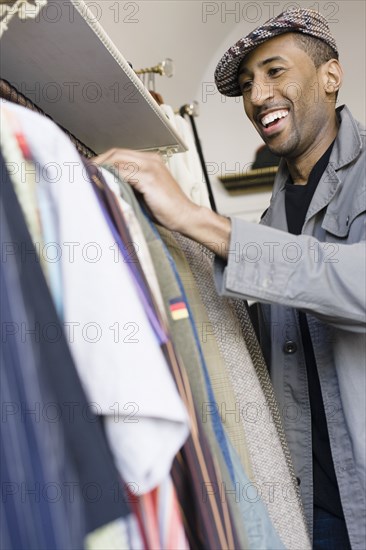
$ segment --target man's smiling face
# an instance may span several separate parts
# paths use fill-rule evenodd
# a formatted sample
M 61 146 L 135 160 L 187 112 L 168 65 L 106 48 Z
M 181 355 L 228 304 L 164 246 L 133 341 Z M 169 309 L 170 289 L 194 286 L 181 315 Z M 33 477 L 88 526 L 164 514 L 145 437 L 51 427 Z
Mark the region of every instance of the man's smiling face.
M 292 33 L 287 33 L 264 42 L 244 58 L 239 68 L 238 78 L 243 97 L 245 112 L 263 139 L 275 154 L 289 158 L 297 158 L 313 148 L 324 131 L 331 111 L 334 107 L 325 91 L 321 65 L 317 70 L 313 61 L 297 44 Z

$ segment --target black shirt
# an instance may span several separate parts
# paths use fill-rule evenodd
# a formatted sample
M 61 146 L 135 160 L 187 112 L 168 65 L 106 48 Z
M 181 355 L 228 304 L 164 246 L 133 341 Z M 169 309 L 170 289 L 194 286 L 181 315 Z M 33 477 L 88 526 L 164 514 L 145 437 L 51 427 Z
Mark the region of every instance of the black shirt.
M 321 390 L 315 358 L 306 316 L 303 312 L 298 312 L 300 329 L 304 351 L 307 373 L 312 425 L 313 471 L 314 497 L 314 505 L 323 509 L 339 517 L 344 518 L 331 452 L 328 432 Z M 301 233 L 307 211 L 317 186 L 328 163 L 334 142 L 313 167 L 306 185 L 294 185 L 290 176 L 285 188 L 285 205 L 288 228 L 289 232 L 297 235 Z

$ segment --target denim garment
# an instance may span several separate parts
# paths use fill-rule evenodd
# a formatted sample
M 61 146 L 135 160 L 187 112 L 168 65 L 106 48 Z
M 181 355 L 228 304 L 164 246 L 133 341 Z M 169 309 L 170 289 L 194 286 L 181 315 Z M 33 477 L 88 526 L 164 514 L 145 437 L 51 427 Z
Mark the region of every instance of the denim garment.
M 313 550 L 351 550 L 346 524 L 344 520 L 339 518 L 320 508 L 314 508 L 313 540 Z

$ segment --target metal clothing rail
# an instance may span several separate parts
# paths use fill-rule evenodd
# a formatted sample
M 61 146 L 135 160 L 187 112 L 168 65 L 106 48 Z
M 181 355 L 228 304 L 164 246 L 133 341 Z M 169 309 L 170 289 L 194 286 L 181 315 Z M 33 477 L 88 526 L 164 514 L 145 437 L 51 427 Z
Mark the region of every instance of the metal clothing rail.
M 134 71 L 137 75 L 139 75 L 145 87 L 151 91 L 156 92 L 155 83 L 155 75 L 157 74 L 171 78 L 174 74 L 175 69 L 173 60 L 171 58 L 167 58 L 153 67 L 138 69 Z

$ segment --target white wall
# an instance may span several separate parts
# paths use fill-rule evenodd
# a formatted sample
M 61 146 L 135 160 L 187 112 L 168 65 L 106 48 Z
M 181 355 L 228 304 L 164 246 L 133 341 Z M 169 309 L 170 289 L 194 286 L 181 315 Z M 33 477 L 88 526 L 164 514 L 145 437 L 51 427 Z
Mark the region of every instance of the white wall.
M 366 47 L 365 34 L 365 0 L 313 1 L 284 2 L 280 1 L 250 1 L 204 2 L 193 0 L 154 0 L 122 2 L 100 0 L 96 2 L 88 2 L 94 11 L 99 10 L 100 21 L 123 54 L 136 68 L 150 66 L 167 57 L 171 57 L 175 61 L 176 73 L 172 79 L 156 77 L 156 88 L 163 96 L 166 102 L 177 108 L 193 99 L 200 101 L 201 112 L 196 121 L 219 208 L 222 213 L 241 215 L 254 219 L 259 211 L 264 210 L 269 198 L 268 193 L 251 196 L 230 196 L 216 179 L 216 173 L 243 170 L 253 160 L 255 151 L 262 141 L 246 119 L 240 99 L 223 97 L 214 88 L 213 73 L 218 60 L 228 47 L 255 27 L 290 6 L 311 7 L 320 11 L 327 19 L 339 47 L 341 61 L 345 70 L 345 81 L 339 97 L 339 102 L 348 104 L 357 119 L 365 122 L 365 55 Z

